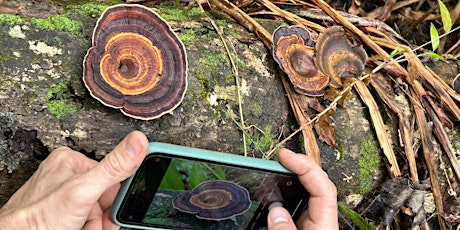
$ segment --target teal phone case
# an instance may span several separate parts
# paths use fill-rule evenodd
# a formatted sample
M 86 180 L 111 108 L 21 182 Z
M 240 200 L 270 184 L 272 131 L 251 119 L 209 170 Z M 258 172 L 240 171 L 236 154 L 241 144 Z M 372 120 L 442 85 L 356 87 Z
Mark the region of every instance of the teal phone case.
M 199 160 L 203 160 L 243 167 L 258 169 L 263 169 L 277 172 L 294 174 L 289 170 L 287 169 L 279 163 L 275 161 L 267 160 L 256 158 L 247 157 L 239 155 L 226 153 L 207 150 L 164 143 L 156 142 L 149 143 L 148 154 L 158 152 L 172 156 L 186 157 Z M 164 228 L 151 227 L 136 225 L 121 223 L 117 220 L 116 215 L 129 188 L 134 178 L 134 174 L 126 180 L 122 185 L 113 203 L 111 216 L 114 223 L 122 227 L 141 229 L 155 230 Z

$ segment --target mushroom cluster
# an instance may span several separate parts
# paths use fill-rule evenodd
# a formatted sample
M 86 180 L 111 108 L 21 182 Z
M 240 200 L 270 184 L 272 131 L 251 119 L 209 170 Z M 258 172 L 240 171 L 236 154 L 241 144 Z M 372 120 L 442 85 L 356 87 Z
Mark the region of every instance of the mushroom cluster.
M 187 86 L 187 63 L 185 47 L 167 23 L 149 8 L 137 5 L 120 4 L 106 9 L 98 21 L 93 33 L 92 44 L 85 57 L 83 65 L 84 69 L 83 80 L 91 95 L 107 106 L 120 109 L 125 114 L 132 117 L 146 120 L 156 118 L 175 109 L 183 99 Z
M 242 214 L 248 211 L 251 205 L 251 202 L 249 197 L 249 193 L 247 189 L 235 183 L 221 180 L 216 180 L 212 181 L 206 181 L 201 183 L 192 190 L 180 194 L 173 199 L 173 207 L 182 212 L 193 214 L 200 219 L 213 220 L 218 221 L 228 219 Z
M 273 55 L 275 60 L 281 68 L 288 76 L 296 92 L 310 96 L 321 96 L 324 92 L 324 88 L 330 85 L 334 87 L 342 87 L 342 78 L 350 77 L 355 78 L 360 76 L 364 68 L 367 59 L 367 55 L 364 49 L 361 45 L 354 45 L 346 35 L 344 29 L 339 26 L 333 26 L 326 29 L 318 36 L 316 43 L 310 38 L 310 34 L 307 29 L 301 26 L 292 26 L 288 27 L 279 27 L 273 34 Z
M 273 56 L 276 61 L 289 78 L 295 89 L 298 93 L 305 94 L 311 96 L 319 96 L 323 95 L 324 91 L 323 89 L 329 84 L 329 77 L 318 70 L 314 63 L 313 57 L 314 55 L 314 48 L 310 45 L 314 43 L 310 37 L 310 33 L 304 27 L 298 26 L 292 26 L 288 27 L 280 27 L 274 31 L 273 38 Z

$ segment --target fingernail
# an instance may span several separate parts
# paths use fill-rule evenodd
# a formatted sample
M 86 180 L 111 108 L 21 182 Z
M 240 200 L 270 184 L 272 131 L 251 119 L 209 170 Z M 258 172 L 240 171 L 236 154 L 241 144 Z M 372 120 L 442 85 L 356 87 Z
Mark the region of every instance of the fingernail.
M 274 202 L 270 204 L 268 208 L 269 211 L 274 208 L 277 207 L 283 207 L 283 204 L 280 202 Z
M 281 208 L 275 207 L 277 208 L 273 208 L 270 212 L 270 221 L 274 224 L 284 222 L 289 222 L 290 215 L 285 208 Z
M 132 134 L 128 136 L 125 144 L 125 148 L 128 153 L 132 156 L 136 156 L 137 155 L 141 152 L 142 148 L 142 144 L 141 141 L 136 135 Z

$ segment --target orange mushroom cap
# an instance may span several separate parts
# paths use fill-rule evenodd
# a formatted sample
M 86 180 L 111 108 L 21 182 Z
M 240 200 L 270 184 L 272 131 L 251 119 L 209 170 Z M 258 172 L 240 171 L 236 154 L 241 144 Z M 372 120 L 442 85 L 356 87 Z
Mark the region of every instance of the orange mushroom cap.
M 187 86 L 187 59 L 184 45 L 166 22 L 152 10 L 144 6 L 136 5 L 120 4 L 106 9 L 98 21 L 93 33 L 92 46 L 88 51 L 83 62 L 83 80 L 91 95 L 107 106 L 120 109 L 125 114 L 132 117 L 145 120 L 157 118 L 175 109 L 182 102 Z
M 291 26 L 289 27 L 280 27 L 274 31 L 273 38 L 273 56 L 275 60 L 281 68 L 288 76 L 296 91 L 296 92 L 310 96 L 320 96 L 324 94 L 324 89 L 329 83 L 329 77 L 320 72 L 314 64 L 313 57 L 314 55 L 313 40 L 311 40 L 309 32 L 304 27 L 298 26 Z

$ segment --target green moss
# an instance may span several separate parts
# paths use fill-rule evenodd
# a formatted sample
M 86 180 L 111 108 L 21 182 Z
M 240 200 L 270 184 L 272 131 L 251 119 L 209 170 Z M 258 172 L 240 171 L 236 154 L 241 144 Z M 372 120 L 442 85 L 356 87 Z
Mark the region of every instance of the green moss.
M 198 62 L 199 64 L 195 70 L 194 75 L 202 87 L 203 90 L 197 95 L 207 100 L 209 96 L 209 93 L 213 91 L 215 86 L 217 85 L 217 76 L 225 74 L 221 70 L 223 69 L 218 66 L 226 65 L 230 65 L 229 57 L 224 53 L 217 53 L 208 51 L 204 51 Z
M 341 162 L 344 162 L 345 158 L 344 149 L 344 144 L 340 142 L 337 142 L 338 148 L 337 150 L 339 155 L 339 160 L 337 161 Z
M 268 151 L 269 150 L 278 142 L 277 140 L 277 136 L 273 133 L 272 132 L 272 127 L 273 126 L 269 125 L 262 130 L 261 130 L 260 134 L 257 138 L 252 140 L 254 147 L 254 149 L 263 153 Z
M 15 15 L 7 14 L 0 14 L 0 24 L 5 24 L 9 26 L 20 24 L 24 24 L 25 22 L 25 20 L 19 16 Z
M 196 34 L 194 30 L 192 29 L 182 29 L 180 33 L 178 35 L 179 39 L 183 42 L 184 45 L 188 45 L 189 44 L 196 39 Z
M 372 134 L 371 134 L 363 140 L 361 144 L 359 157 L 358 158 L 358 163 L 360 170 L 360 194 L 364 194 L 372 190 L 372 178 L 375 173 L 381 165 L 381 157 L 379 153 L 380 152 L 380 148 L 377 142 Z
M 226 52 L 219 53 L 215 53 L 206 52 L 205 51 L 204 58 L 199 61 L 207 67 L 208 67 L 207 71 L 208 70 L 212 76 L 221 75 L 223 75 L 222 68 L 218 68 L 218 66 L 222 66 L 222 65 L 226 66 L 230 66 L 230 61 L 228 56 Z
M 175 7 L 165 6 L 166 7 L 162 7 L 156 8 L 157 13 L 164 19 L 167 20 L 176 20 L 183 21 L 190 20 L 194 17 L 202 14 L 201 10 L 198 8 L 193 8 L 189 10 L 184 10 L 180 8 Z
M 277 144 L 278 142 L 277 136 L 273 133 L 272 132 L 272 125 L 268 125 L 261 129 L 256 128 L 255 133 L 251 134 L 247 131 L 245 137 L 247 146 L 250 146 L 254 151 L 259 153 L 264 154 L 267 152 Z M 243 149 L 243 143 L 241 143 L 241 149 Z M 261 157 L 265 159 L 265 156 Z
M 50 112 L 59 119 L 60 118 L 66 115 L 74 113 L 78 111 L 80 107 L 78 103 L 71 101 L 72 94 L 70 85 L 67 81 L 62 81 L 49 89 L 46 96 L 47 106 Z
M 101 15 L 103 11 L 107 9 L 108 5 L 104 4 L 98 3 L 89 2 L 82 5 L 73 5 L 66 7 L 66 13 L 67 15 L 74 14 L 82 15 L 92 17 L 96 17 Z
M 239 34 L 232 28 L 231 28 L 227 25 L 230 23 L 226 20 L 224 19 L 220 19 L 215 21 L 218 26 L 223 29 L 224 34 L 229 35 L 235 37 L 239 37 Z
M 57 101 L 52 101 L 47 103 L 47 106 L 51 113 L 59 119 L 65 115 L 72 114 L 78 111 L 79 109 L 78 107 L 72 104 L 68 104 L 67 101 L 59 100 Z
M 82 23 L 78 21 L 72 20 L 64 16 L 58 15 L 53 15 L 45 19 L 33 18 L 32 17 L 31 22 L 37 27 L 45 30 L 49 30 L 54 31 L 54 30 L 67 32 L 73 35 L 77 35 L 81 34 L 83 26 L 83 24 Z
M 6 61 L 10 59 L 11 57 L 9 55 L 5 55 L 1 53 L 0 54 L 0 63 L 2 61 Z
M 291 25 L 285 22 L 283 22 L 278 26 L 283 27 L 281 26 L 287 27 Z
M 255 101 L 252 103 L 249 104 L 251 105 L 245 105 L 247 111 L 248 109 L 248 113 L 249 113 L 257 117 L 260 117 L 262 115 L 263 109 L 262 103 L 259 101 Z
M 228 28 L 228 22 L 224 19 L 218 19 L 220 20 L 215 20 L 216 25 L 217 25 L 223 28 Z

